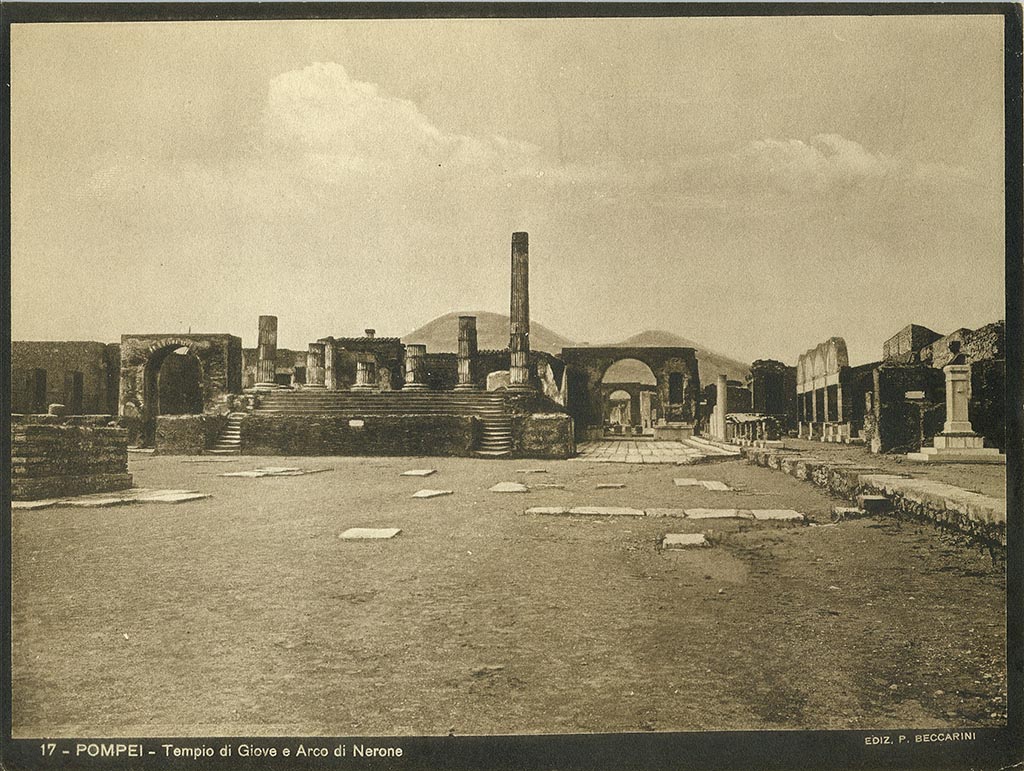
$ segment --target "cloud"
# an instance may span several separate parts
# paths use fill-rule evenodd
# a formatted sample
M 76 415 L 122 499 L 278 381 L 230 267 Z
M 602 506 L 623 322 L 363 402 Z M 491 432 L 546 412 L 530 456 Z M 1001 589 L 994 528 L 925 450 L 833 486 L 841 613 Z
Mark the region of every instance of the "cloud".
M 271 147 L 304 156 L 311 170 L 320 169 L 327 180 L 357 172 L 377 173 L 395 170 L 407 174 L 418 169 L 480 170 L 521 174 L 541 165 L 538 147 L 499 136 L 479 137 L 447 132 L 434 125 L 413 102 L 385 94 L 375 84 L 354 80 L 341 64 L 318 63 L 276 76 L 269 84 L 264 120 L 265 135 Z

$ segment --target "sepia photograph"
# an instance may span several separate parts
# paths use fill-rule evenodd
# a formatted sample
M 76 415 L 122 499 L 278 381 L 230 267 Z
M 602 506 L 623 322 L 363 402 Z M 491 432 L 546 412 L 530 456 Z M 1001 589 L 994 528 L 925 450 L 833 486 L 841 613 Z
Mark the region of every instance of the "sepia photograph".
M 406 4 L 11 4 L 4 7 L 7 154 L 5 436 L 4 763 L 6 767 L 628 768 L 997 767 L 1022 760 L 1020 698 L 1021 54 L 1020 6 Z

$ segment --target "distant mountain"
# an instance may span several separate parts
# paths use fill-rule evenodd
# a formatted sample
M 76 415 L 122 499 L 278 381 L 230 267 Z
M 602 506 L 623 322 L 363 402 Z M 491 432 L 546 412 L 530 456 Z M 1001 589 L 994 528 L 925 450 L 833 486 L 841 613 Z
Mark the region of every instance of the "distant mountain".
M 482 350 L 499 350 L 509 347 L 509 319 L 506 315 L 482 311 L 460 311 L 442 315 L 414 331 L 402 336 L 402 340 L 406 343 L 427 345 L 427 352 L 458 352 L 458 316 L 463 315 L 472 315 L 477 317 L 478 348 Z M 575 344 L 570 340 L 536 322 L 531 320 L 530 327 L 530 345 L 532 349 L 558 354 L 563 347 L 571 347 Z
M 699 375 L 702 387 L 715 383 L 719 373 L 726 374 L 728 379 L 744 381 L 750 370 L 750 365 L 703 346 L 699 343 L 663 330 L 646 330 L 617 343 L 609 344 L 620 346 L 687 347 L 696 349 Z
M 402 336 L 403 343 L 426 344 L 428 352 L 456 352 L 458 347 L 458 316 L 463 315 L 477 316 L 478 347 L 482 350 L 507 348 L 509 340 L 509 319 L 506 315 L 483 311 L 460 311 L 442 315 L 414 331 Z M 689 347 L 697 350 L 699 376 L 702 386 L 715 383 L 718 373 L 725 373 L 730 380 L 744 380 L 749 372 L 749 365 L 675 334 L 660 330 L 647 330 L 620 342 L 606 344 L 617 346 Z M 573 347 L 579 344 L 531 320 L 530 344 L 532 349 L 557 354 L 565 347 Z M 623 382 L 646 382 L 651 376 L 644 366 L 631 366 L 628 362 L 616 366 L 615 377 Z

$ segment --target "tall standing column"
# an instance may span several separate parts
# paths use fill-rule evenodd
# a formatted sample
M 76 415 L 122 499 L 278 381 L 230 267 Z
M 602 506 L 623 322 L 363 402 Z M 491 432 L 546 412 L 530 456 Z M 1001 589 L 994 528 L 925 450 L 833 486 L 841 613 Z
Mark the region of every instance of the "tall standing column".
M 336 351 L 332 338 L 323 343 L 324 349 L 324 380 L 325 388 L 329 390 L 338 390 L 339 386 L 337 379 Z
M 376 383 L 375 360 L 372 354 L 358 352 L 356 362 L 356 380 L 351 390 L 366 391 L 376 390 Z
M 256 368 L 256 387 L 276 386 L 276 368 L 277 316 L 260 315 L 258 325 L 258 358 Z
M 405 370 L 403 390 L 408 391 L 419 391 L 426 390 L 427 386 L 423 381 L 423 373 L 422 369 L 423 359 L 426 353 L 426 345 L 418 344 L 407 344 L 405 348 Z
M 306 388 L 325 388 L 325 345 L 322 343 L 310 343 L 308 347 L 307 356 L 307 369 Z
M 726 425 L 727 403 L 728 396 L 727 387 L 727 377 L 723 374 L 719 374 L 717 378 L 716 387 L 716 410 L 717 424 L 715 431 L 718 438 L 724 441 L 726 438 Z
M 478 351 L 477 344 L 476 316 L 459 316 L 458 365 L 458 382 L 455 390 L 475 390 L 476 386 L 474 378 L 474 366 Z
M 510 336 L 510 365 L 509 388 L 518 390 L 529 389 L 529 325 L 528 233 L 515 231 L 512 236 L 511 275 Z

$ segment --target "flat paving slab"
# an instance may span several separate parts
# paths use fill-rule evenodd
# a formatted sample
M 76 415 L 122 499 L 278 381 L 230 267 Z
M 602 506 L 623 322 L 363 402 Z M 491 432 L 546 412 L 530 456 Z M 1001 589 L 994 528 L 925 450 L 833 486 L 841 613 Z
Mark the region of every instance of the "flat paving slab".
M 177 503 L 208 498 L 211 494 L 201 493 L 195 490 L 134 488 L 121 491 L 88 494 L 63 498 L 32 501 L 12 501 L 12 510 L 36 510 L 54 507 L 101 508 L 140 503 Z
M 388 539 L 393 538 L 401 532 L 401 528 L 350 528 L 339 535 L 339 538 L 347 540 L 371 540 Z
M 413 469 L 405 471 L 400 474 L 401 476 L 422 477 L 426 477 L 436 473 L 436 469 Z
M 685 533 L 681 534 L 673 533 L 665 535 L 662 541 L 662 547 L 665 549 L 682 549 L 700 547 L 708 547 L 710 544 L 703 533 Z
M 693 508 L 684 510 L 688 519 L 719 519 L 730 518 L 753 519 L 753 515 L 749 511 L 737 509 L 720 509 Z
M 251 470 L 247 470 L 232 472 L 226 472 L 218 475 L 224 477 L 235 477 L 252 478 L 275 477 L 299 476 L 324 472 L 334 470 L 329 468 L 321 468 L 305 469 L 298 467 L 264 467 Z
M 489 491 L 503 493 L 525 493 L 529 492 L 529 488 L 525 485 L 515 482 L 500 482 L 489 488 Z
M 674 485 L 682 487 L 701 486 L 708 490 L 715 491 L 730 491 L 733 489 L 721 481 L 713 480 L 701 480 L 690 478 L 674 478 Z
M 649 517 L 667 517 L 686 518 L 686 511 L 681 508 L 650 508 L 645 510 L 645 515 Z
M 570 508 L 569 514 L 574 515 L 597 516 L 643 516 L 644 512 L 639 509 L 624 507 L 579 506 Z
M 623 483 L 601 483 L 596 485 L 595 489 L 620 489 L 625 488 L 626 485 Z
M 542 506 L 540 507 L 533 507 L 526 509 L 524 513 L 529 514 L 562 516 L 570 514 L 570 508 L 562 506 Z
M 542 468 L 530 468 L 528 469 L 517 469 L 515 473 L 524 473 L 528 474 L 543 473 L 548 473 L 548 469 Z
M 751 509 L 750 512 L 756 520 L 802 521 L 806 521 L 806 515 L 793 510 L 776 509 L 766 510 Z
M 412 495 L 413 498 L 432 498 L 449 495 L 452 495 L 454 491 L 450 490 L 421 489 Z

